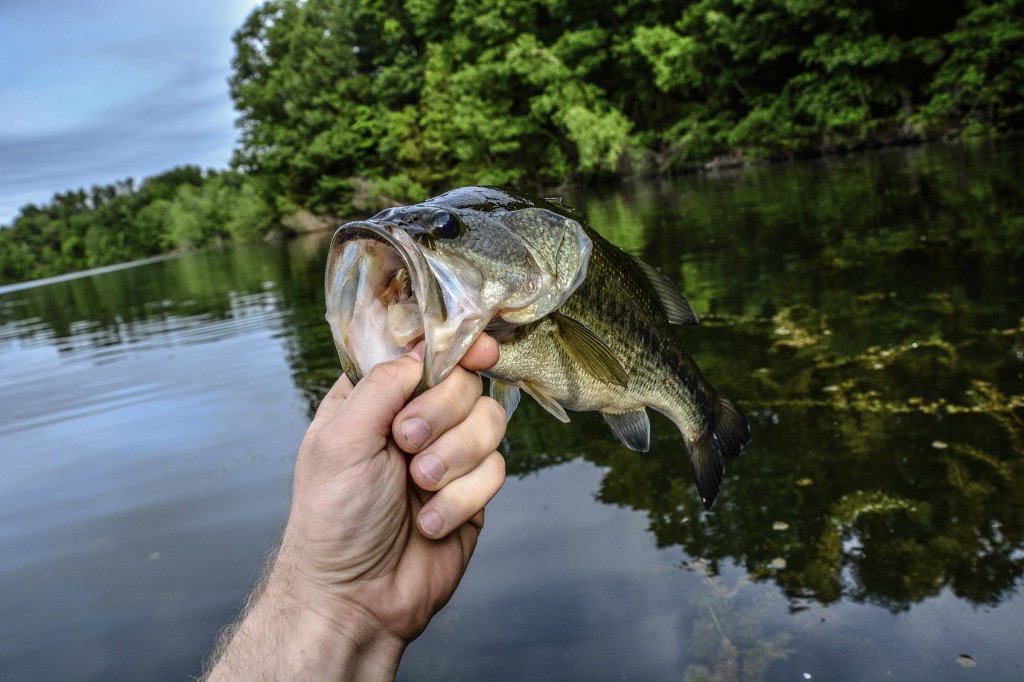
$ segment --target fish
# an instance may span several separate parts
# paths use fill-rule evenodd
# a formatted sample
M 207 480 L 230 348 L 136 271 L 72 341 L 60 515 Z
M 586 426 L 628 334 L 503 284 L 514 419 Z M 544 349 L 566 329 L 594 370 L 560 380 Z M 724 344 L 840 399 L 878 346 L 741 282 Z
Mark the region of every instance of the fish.
M 633 451 L 646 452 L 650 446 L 649 407 L 667 416 L 681 432 L 701 502 L 710 511 L 722 485 L 726 464 L 738 457 L 751 438 L 748 422 L 738 408 L 705 378 L 671 326 L 700 324 L 696 313 L 669 277 L 607 241 L 570 208 L 558 201 L 531 197 L 512 190 L 489 187 L 461 187 L 418 204 L 387 209 L 368 219 L 343 224 L 332 237 L 325 276 L 326 313 L 344 373 L 355 383 L 376 364 L 399 357 L 423 340 L 426 349 L 420 391 L 443 381 L 482 332 L 490 334 L 500 344 L 498 364 L 482 373 L 490 379 L 490 393 L 511 418 L 524 391 L 560 421 L 569 422 L 567 411 L 598 411 L 618 440 Z

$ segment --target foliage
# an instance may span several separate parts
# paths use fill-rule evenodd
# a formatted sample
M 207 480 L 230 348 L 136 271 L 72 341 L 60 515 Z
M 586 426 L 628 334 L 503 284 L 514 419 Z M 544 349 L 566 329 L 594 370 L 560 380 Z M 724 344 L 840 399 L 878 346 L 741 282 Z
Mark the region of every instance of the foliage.
M 137 187 L 131 179 L 110 185 L 59 193 L 45 206 L 25 206 L 10 228 L 0 230 L 0 283 L 13 282 L 128 261 L 158 254 L 170 249 L 196 247 L 227 240 L 252 240 L 265 235 L 276 225 L 276 217 L 247 178 L 236 171 L 217 173 L 186 165 L 147 179 Z
M 1024 18 L 1024 0 L 997 0 L 993 2 L 968 2 L 968 12 L 958 22 L 955 30 L 948 34 L 946 47 L 948 54 L 937 70 L 927 90 L 932 97 L 920 114 L 922 122 L 940 129 L 962 129 L 963 133 L 970 136 L 1019 128 L 1024 121 L 1024 102 L 1021 97 L 1024 80 Z
M 920 0 L 881 4 L 852 0 L 693 0 L 683 3 L 587 3 L 576 0 L 467 0 L 354 0 L 273 0 L 256 9 L 234 38 L 237 49 L 232 89 L 244 131 L 235 164 L 258 177 L 265 196 L 284 211 L 296 206 L 338 215 L 420 197 L 458 184 L 479 183 L 551 187 L 573 180 L 594 181 L 640 172 L 669 172 L 720 158 L 773 157 L 876 146 L 944 134 L 975 134 L 1019 127 L 1024 97 L 1023 0 L 974 0 L 936 5 Z

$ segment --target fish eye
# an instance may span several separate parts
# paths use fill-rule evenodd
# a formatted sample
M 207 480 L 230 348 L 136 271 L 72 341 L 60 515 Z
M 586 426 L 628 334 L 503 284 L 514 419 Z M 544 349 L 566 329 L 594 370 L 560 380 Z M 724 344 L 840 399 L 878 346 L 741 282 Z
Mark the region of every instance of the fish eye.
M 455 216 L 448 212 L 439 212 L 431 218 L 432 232 L 438 237 L 444 239 L 452 239 L 458 236 L 462 231 L 462 227 L 460 222 Z

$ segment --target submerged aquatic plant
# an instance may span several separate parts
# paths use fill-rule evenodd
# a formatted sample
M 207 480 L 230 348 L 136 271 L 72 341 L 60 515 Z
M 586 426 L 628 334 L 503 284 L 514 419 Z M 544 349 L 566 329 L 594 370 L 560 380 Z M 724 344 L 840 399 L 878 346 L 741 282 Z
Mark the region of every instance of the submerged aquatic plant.
M 777 607 L 777 592 L 753 585 L 747 576 L 740 576 L 730 587 L 720 576 L 699 565 L 699 570 L 703 570 L 703 588 L 694 598 L 698 603 L 693 611 L 696 617 L 689 640 L 694 661 L 685 669 L 684 680 L 688 682 L 756 682 L 764 679 L 772 664 L 788 657 L 794 651 L 789 647 L 793 637 L 786 633 L 772 635 L 766 632 L 765 619 L 769 612 Z

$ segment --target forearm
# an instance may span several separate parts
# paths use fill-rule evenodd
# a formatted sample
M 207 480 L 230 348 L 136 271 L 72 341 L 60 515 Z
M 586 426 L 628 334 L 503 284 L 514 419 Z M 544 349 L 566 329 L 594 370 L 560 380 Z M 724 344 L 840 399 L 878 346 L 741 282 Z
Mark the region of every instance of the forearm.
M 225 641 L 205 679 L 209 682 L 233 680 L 269 680 L 302 679 L 335 680 L 394 680 L 405 643 L 382 629 L 372 616 L 354 605 L 330 613 L 294 597 L 290 592 L 288 581 L 271 577 L 266 587 L 232 631 L 225 634 Z

